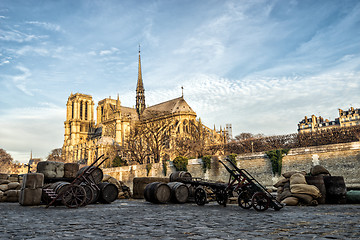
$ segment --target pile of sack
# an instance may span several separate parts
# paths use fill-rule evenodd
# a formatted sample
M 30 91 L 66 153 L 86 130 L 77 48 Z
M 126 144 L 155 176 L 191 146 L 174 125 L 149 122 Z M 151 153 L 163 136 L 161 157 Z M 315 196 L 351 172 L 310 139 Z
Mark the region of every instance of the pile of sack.
M 21 185 L 22 181 L 22 177 L 17 174 L 13 174 L 7 175 L 9 174 L 0 173 L 0 202 L 18 202 L 20 194 Z
M 309 174 L 303 171 L 301 172 L 293 171 L 295 172 L 289 172 L 282 174 L 282 178 L 273 186 L 277 188 L 277 196 L 276 200 L 286 205 L 290 206 L 303 205 L 314 206 L 325 203 L 325 199 L 326 191 L 323 179 L 324 176 L 330 176 L 329 172 L 323 167 L 319 165 L 312 167 Z

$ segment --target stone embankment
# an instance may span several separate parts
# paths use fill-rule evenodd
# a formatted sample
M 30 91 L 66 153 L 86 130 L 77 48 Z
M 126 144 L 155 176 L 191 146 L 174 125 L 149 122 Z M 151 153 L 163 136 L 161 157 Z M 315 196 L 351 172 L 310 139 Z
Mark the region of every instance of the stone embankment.
M 360 167 L 360 142 L 351 142 L 353 143 L 335 144 L 322 146 L 292 149 L 283 159 L 282 166 L 282 173 L 294 171 L 309 171 L 314 165 L 322 165 L 330 172 L 332 176 L 343 176 L 347 187 L 360 189 L 360 174 L 358 170 Z M 104 173 L 110 175 L 123 182 L 132 189 L 134 177 L 169 177 L 172 172 L 175 172 L 175 168 L 172 166 L 172 162 L 168 162 L 165 170 L 162 163 L 153 164 L 148 175 L 146 165 L 137 165 L 114 168 L 109 168 L 103 169 Z M 270 188 L 280 179 L 272 175 L 271 163 L 264 152 L 254 153 L 238 155 L 236 159 L 238 167 L 246 169 L 249 172 L 262 184 L 268 188 Z M 204 173 L 202 167 L 202 159 L 190 159 L 188 165 L 188 170 L 192 176 L 217 181 L 228 181 L 229 175 L 227 170 L 217 161 L 227 156 L 213 156 L 211 163 L 211 168 Z

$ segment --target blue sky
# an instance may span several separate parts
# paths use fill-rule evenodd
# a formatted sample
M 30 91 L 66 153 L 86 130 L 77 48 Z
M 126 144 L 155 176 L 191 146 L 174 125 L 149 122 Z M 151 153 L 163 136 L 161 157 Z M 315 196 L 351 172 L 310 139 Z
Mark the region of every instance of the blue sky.
M 92 95 L 95 102 L 110 96 L 115 98 L 119 94 L 122 105 L 131 107 L 135 105 L 135 93 L 137 77 L 138 45 L 141 44 L 142 69 L 146 96 L 146 104 L 152 105 L 181 96 L 181 86 L 183 86 L 185 99 L 207 126 L 217 128 L 231 122 L 234 136 L 242 132 L 261 133 L 268 135 L 293 133 L 297 131 L 297 124 L 304 116 L 313 114 L 332 119 L 338 117 L 338 108 L 360 107 L 360 2 L 347 0 L 302 1 L 282 0 L 220 0 L 216 1 L 206 0 L 189 1 L 183 0 L 136 1 L 48 0 L 0 0 L 0 146 L 12 155 L 15 160 L 26 163 L 32 150 L 33 156 L 45 158 L 51 150 L 62 146 L 67 99 L 71 92 L 78 92 Z

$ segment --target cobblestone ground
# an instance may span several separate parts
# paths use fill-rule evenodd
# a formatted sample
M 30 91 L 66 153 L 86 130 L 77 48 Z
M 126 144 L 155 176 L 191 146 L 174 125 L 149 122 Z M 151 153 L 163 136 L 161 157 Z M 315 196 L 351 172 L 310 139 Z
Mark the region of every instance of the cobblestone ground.
M 103 205 L 97 204 L 75 209 L 71 209 L 61 206 L 45 209 L 45 206 L 25 207 L 21 206 L 17 203 L 0 203 L 0 239 L 114 239 L 360 239 L 360 205 L 322 205 L 315 207 L 286 207 L 277 212 L 272 209 L 263 212 L 257 212 L 252 209 L 248 210 L 242 209 L 236 205 L 229 205 L 225 208 L 215 203 L 211 203 L 204 206 L 198 206 L 194 204 L 188 204 L 178 205 L 174 204 L 156 205 L 140 200 L 117 200 L 111 204 Z

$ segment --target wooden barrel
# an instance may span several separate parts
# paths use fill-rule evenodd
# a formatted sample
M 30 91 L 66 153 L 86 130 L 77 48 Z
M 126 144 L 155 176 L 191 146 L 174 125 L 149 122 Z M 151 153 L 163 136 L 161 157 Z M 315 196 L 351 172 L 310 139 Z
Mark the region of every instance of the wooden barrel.
M 306 176 L 306 180 L 307 184 L 316 186 L 320 191 L 321 195 L 321 197 L 316 199 L 319 205 L 320 204 L 325 204 L 326 202 L 326 190 L 323 177 L 324 176 L 321 175 L 317 176 Z
M 360 202 L 360 191 L 358 190 L 351 190 L 346 193 L 347 203 L 359 204 Z
M 189 195 L 189 189 L 184 183 L 176 182 L 172 182 L 168 183 L 168 185 L 171 189 L 171 202 L 178 203 L 185 203 L 188 201 Z
M 162 182 L 167 183 L 169 182 L 169 178 L 165 178 L 149 177 L 135 177 L 133 180 L 133 198 L 138 199 L 143 199 L 144 197 L 144 190 L 146 186 L 150 183 L 157 182 Z
M 155 182 L 148 184 L 145 188 L 144 192 L 144 196 L 147 202 L 148 201 L 154 203 L 166 203 L 170 200 L 171 196 L 171 191 L 170 187 L 166 184 L 161 182 Z
M 118 189 L 115 184 L 104 182 L 102 182 L 98 184 L 98 186 L 100 189 L 99 202 L 104 203 L 110 203 L 116 200 L 118 196 Z
M 78 176 L 84 172 L 84 171 L 91 172 L 89 173 L 84 173 L 83 177 L 84 176 L 94 183 L 97 184 L 101 183 L 101 182 L 103 178 L 103 171 L 99 168 L 93 166 L 88 169 L 88 166 L 85 166 L 78 171 L 77 176 Z
M 51 187 L 55 193 L 60 194 L 63 190 L 64 192 L 65 187 L 71 183 L 67 182 L 64 182 L 60 181 L 60 182 L 53 183 L 51 186 Z
M 170 177 L 170 182 L 174 182 L 191 181 L 192 179 L 192 177 L 190 173 L 188 172 L 182 171 L 178 171 L 180 172 L 175 172 L 170 174 L 169 179 Z
M 323 177 L 326 190 L 326 203 L 330 203 L 341 204 L 346 203 L 346 187 L 343 176 L 325 176 Z

